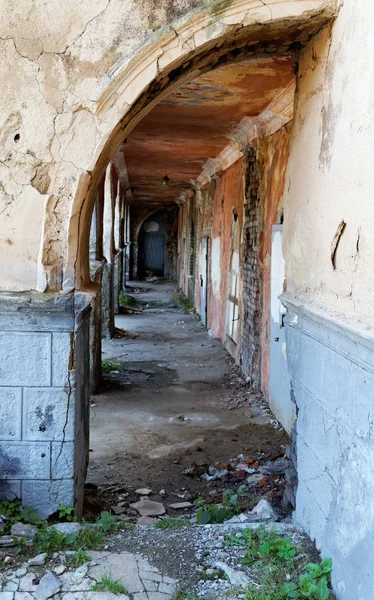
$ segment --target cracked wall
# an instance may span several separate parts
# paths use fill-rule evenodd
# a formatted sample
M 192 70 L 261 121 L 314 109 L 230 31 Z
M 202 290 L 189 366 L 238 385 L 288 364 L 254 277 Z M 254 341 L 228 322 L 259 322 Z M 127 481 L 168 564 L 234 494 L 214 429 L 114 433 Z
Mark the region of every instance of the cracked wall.
M 304 41 L 334 13 L 335 2 L 327 3 L 321 0 L 306 0 L 260 3 L 254 0 L 235 0 L 225 3 L 188 0 L 136 1 L 103 0 L 75 2 L 36 4 L 30 0 L 10 4 L 1 0 L 0 46 L 1 148 L 0 160 L 1 198 L 0 242 L 1 246 L 1 288 L 12 290 L 68 290 L 74 289 L 77 269 L 81 288 L 89 284 L 88 238 L 90 218 L 97 186 L 111 157 L 130 129 L 139 121 L 151 102 L 157 101 L 174 86 L 217 64 L 232 46 L 232 40 L 243 48 L 249 33 L 254 44 L 265 38 L 279 45 L 284 34 L 291 40 Z M 217 53 L 208 53 L 216 45 Z
M 283 297 L 288 309 L 286 330 L 288 363 L 298 415 L 296 426 L 297 465 L 299 482 L 296 498 L 296 519 L 316 541 L 323 554 L 333 558 L 333 585 L 339 600 L 366 599 L 373 597 L 374 577 L 370 558 L 373 552 L 374 508 L 372 489 L 373 442 L 374 324 L 372 275 L 374 266 L 374 239 L 371 231 L 374 218 L 373 188 L 374 128 L 372 96 L 374 53 L 372 39 L 373 3 L 367 0 L 356 2 L 345 0 L 335 23 L 314 37 L 302 52 L 299 65 L 297 95 L 285 193 L 284 252 L 286 263 L 287 294 Z M 333 260 L 331 256 L 334 236 L 342 219 L 346 224 Z
M 24 505 L 36 507 L 43 518 L 56 511 L 60 503 L 76 507 L 77 514 L 81 514 L 83 484 L 87 467 L 88 447 L 88 402 L 89 380 L 88 353 L 82 350 L 88 339 L 89 313 L 90 308 L 85 298 L 81 307 L 75 306 L 72 298 L 24 294 L 10 295 L 2 294 L 0 316 L 0 479 L 1 498 L 20 498 Z

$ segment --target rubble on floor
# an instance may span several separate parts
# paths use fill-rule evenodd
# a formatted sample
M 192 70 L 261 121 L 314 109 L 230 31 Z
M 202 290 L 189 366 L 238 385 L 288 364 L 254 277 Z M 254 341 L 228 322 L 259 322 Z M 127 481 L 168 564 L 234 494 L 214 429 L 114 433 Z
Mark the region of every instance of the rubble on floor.
M 243 599 L 247 588 L 253 584 L 260 588 L 261 578 L 256 562 L 251 565 L 245 559 L 248 548 L 245 543 L 251 531 L 260 533 L 263 538 L 270 540 L 270 536 L 280 536 L 295 549 L 292 559 L 282 563 L 284 567 L 282 573 L 292 572 L 293 581 L 308 561 L 319 561 L 319 557 L 309 539 L 295 525 L 285 522 L 268 524 L 228 523 L 221 525 L 191 526 L 161 531 L 153 526 L 144 526 L 116 531 L 106 537 L 104 548 L 85 551 L 83 564 L 75 564 L 77 552 L 63 550 L 26 559 L 21 554 L 11 558 L 6 554 L 0 557 L 0 600 L 116 600 L 164 600 L 193 597 L 204 600 L 223 600 L 229 597 Z

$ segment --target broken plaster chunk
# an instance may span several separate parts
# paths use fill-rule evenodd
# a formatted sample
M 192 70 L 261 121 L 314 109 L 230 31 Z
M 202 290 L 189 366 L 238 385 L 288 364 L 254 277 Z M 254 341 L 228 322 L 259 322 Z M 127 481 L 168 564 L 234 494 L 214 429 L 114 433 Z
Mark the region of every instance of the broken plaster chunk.
M 6 535 L 0 537 L 0 547 L 11 547 L 16 546 L 16 545 L 18 542 L 19 541 L 12 536 Z
M 226 574 L 229 579 L 232 586 L 237 587 L 244 588 L 248 586 L 250 582 L 250 580 L 243 572 L 235 570 L 225 563 L 221 562 L 216 562 L 214 566 L 222 571 Z
M 253 510 L 246 514 L 247 518 L 252 521 L 277 521 L 277 516 L 275 512 L 270 504 L 266 499 L 261 499 L 258 503 L 253 509 Z
M 148 488 L 139 488 L 135 490 L 135 492 L 136 494 L 142 496 L 147 496 L 151 494 L 152 492 L 152 490 Z
M 58 523 L 52 526 L 58 531 L 58 532 L 69 535 L 70 534 L 76 534 L 81 529 L 81 525 L 79 523 L 75 522 L 65 522 L 61 523 Z
M 154 519 L 148 516 L 140 516 L 137 521 L 137 525 L 143 525 L 141 526 L 147 525 L 151 525 L 154 523 Z
M 28 562 L 28 564 L 31 566 L 41 566 L 45 564 L 47 557 L 47 553 L 43 553 L 31 558 Z
M 194 505 L 190 502 L 178 502 L 176 503 L 170 504 L 167 506 L 171 509 L 176 510 L 180 510 L 190 508 Z
M 33 538 L 37 533 L 37 529 L 34 526 L 27 524 L 22 523 L 18 522 L 20 523 L 15 523 L 11 528 L 11 535 L 24 538 L 29 539 Z
M 47 600 L 55 594 L 61 589 L 62 585 L 61 581 L 49 570 L 42 578 L 40 582 L 34 592 L 35 597 L 39 600 Z
M 130 505 L 133 508 L 142 516 L 159 516 L 165 514 L 166 511 L 164 506 L 161 503 L 148 500 L 147 498 L 143 500 L 139 501 Z

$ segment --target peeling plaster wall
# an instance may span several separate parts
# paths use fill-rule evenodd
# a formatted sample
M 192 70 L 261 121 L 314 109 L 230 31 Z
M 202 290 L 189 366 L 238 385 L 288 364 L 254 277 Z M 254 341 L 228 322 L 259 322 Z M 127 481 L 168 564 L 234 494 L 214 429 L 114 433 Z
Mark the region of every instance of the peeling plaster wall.
M 245 159 L 241 159 L 220 175 L 216 182 L 212 183 L 204 189 L 198 191 L 196 199 L 196 211 L 193 210 L 193 201 L 189 201 L 180 207 L 179 216 L 179 285 L 185 294 L 190 297 L 191 277 L 189 273 L 190 261 L 190 250 L 191 224 L 194 216 L 195 238 L 194 278 L 195 290 L 194 304 L 199 314 L 200 308 L 201 241 L 203 237 L 209 237 L 207 297 L 207 326 L 213 336 L 226 343 L 226 318 L 230 263 L 233 250 L 239 249 L 240 243 L 234 248 L 234 222 L 240 239 L 243 222 Z M 235 359 L 240 357 L 242 305 L 242 284 L 239 276 L 238 294 L 239 300 L 239 327 L 238 343 L 235 349 L 230 345 L 229 351 L 234 351 Z M 234 218 L 234 211 L 236 215 L 236 222 Z
M 51 265 L 59 261 L 61 234 L 65 245 L 70 205 L 62 201 L 75 193 L 78 175 L 87 168 L 96 147 L 107 130 L 106 124 L 93 115 L 91 101 L 98 82 L 119 59 L 126 61 L 137 48 L 159 28 L 197 6 L 199 2 L 195 0 L 145 0 L 141 1 L 101 0 L 76 2 L 68 0 L 63 4 L 55 2 L 35 3 L 30 0 L 12 3 L 0 0 L 0 94 L 2 106 L 0 117 L 0 171 L 2 199 L 2 214 L 0 235 L 1 253 L 0 288 L 17 290 L 34 289 L 37 284 L 39 255 L 43 231 L 43 217 L 48 193 L 52 195 L 47 204 L 49 245 L 44 250 L 43 261 Z M 39 266 L 38 288 L 43 289 L 46 283 Z M 62 272 L 51 275 L 57 286 L 62 284 Z M 21 211 L 24 217 L 24 227 L 20 222 Z
M 226 304 L 227 300 L 231 254 L 234 249 L 233 230 L 234 216 L 233 211 L 237 216 L 236 225 L 241 233 L 243 222 L 244 191 L 243 189 L 245 169 L 245 159 L 241 159 L 220 175 L 216 185 L 213 201 L 213 213 L 211 237 L 210 268 L 210 286 L 208 296 L 208 326 L 214 337 L 219 338 L 225 341 L 226 325 Z M 242 316 L 239 311 L 239 332 L 241 328 Z M 240 281 L 238 295 L 240 298 L 242 285 Z
M 262 272 L 262 314 L 261 337 L 261 388 L 267 400 L 269 400 L 269 369 L 271 312 L 270 308 L 271 302 L 271 282 L 270 278 L 271 264 L 272 234 L 272 226 L 279 222 L 280 213 L 282 209 L 286 174 L 289 152 L 290 125 L 279 130 L 272 136 L 260 139 L 258 143 L 258 157 L 260 173 L 260 208 L 262 213 L 263 231 L 260 235 L 260 260 Z
M 374 575 L 372 567 L 374 520 L 373 487 L 373 406 L 374 322 L 373 299 L 374 243 L 372 228 L 374 220 L 373 190 L 374 186 L 374 109 L 373 100 L 374 78 L 374 51 L 372 25 L 374 18 L 374 6 L 371 0 L 345 0 L 335 24 L 312 39 L 301 55 L 294 127 L 290 145 L 290 155 L 285 197 L 284 249 L 286 264 L 287 290 L 287 353 L 294 397 L 297 407 L 296 442 L 299 485 L 296 500 L 296 520 L 308 531 L 324 554 L 333 558 L 333 585 L 339 600 L 368 600 L 373 597 Z M 332 240 L 342 218 L 346 225 L 336 252 L 335 271 L 330 259 Z
M 374 203 L 371 199 L 374 182 L 373 162 L 374 110 L 372 98 L 374 53 L 371 24 L 374 17 L 374 4 L 369 0 L 359 1 L 345 0 L 338 18 L 332 29 L 327 27 L 311 41 L 302 53 L 300 61 L 295 123 L 292 137 L 289 170 L 286 187 L 285 251 L 287 258 L 287 291 L 304 295 L 328 306 L 331 310 L 344 312 L 373 323 L 372 286 L 368 285 L 374 269 L 374 239 L 372 233 L 372 225 L 374 218 Z M 337 250 L 335 272 L 332 266 L 330 256 L 333 237 L 342 218 L 347 225 Z
M 0 166 L 2 211 L 0 288 L 12 290 L 70 290 L 74 288 L 77 268 L 81 286 L 89 284 L 85 239 L 91 206 L 97 183 L 124 136 L 125 123 L 120 121 L 140 95 L 159 76 L 155 90 L 166 90 L 168 85 L 167 71 L 171 72 L 179 59 L 200 60 L 194 48 L 205 48 L 205 67 L 217 58 L 208 50 L 247 28 L 255 41 L 261 41 L 264 34 L 279 44 L 284 31 L 293 40 L 305 41 L 310 33 L 317 30 L 334 12 L 335 1 L 305 0 L 277 2 L 269 0 L 273 8 L 253 0 L 212 1 L 180 0 L 94 0 L 36 3 L 31 0 L 17 0 L 11 3 L 1 0 L 0 49 L 0 131 Z M 148 98 L 145 94 L 142 108 L 155 98 L 154 90 Z M 77 251 L 83 255 L 77 263 Z M 176 33 L 176 19 L 181 33 Z

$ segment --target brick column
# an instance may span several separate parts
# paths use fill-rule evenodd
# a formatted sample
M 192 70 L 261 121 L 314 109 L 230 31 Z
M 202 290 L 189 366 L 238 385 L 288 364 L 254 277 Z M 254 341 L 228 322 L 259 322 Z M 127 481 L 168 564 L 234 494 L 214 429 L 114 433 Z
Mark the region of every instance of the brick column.
M 0 297 L 0 499 L 20 497 L 24 505 L 37 507 L 42 518 L 54 512 L 61 503 L 76 507 L 77 515 L 82 511 L 84 481 L 88 462 L 89 406 L 89 322 L 90 306 L 88 297 L 84 294 L 64 296 L 53 294 L 23 293 L 2 293 Z

